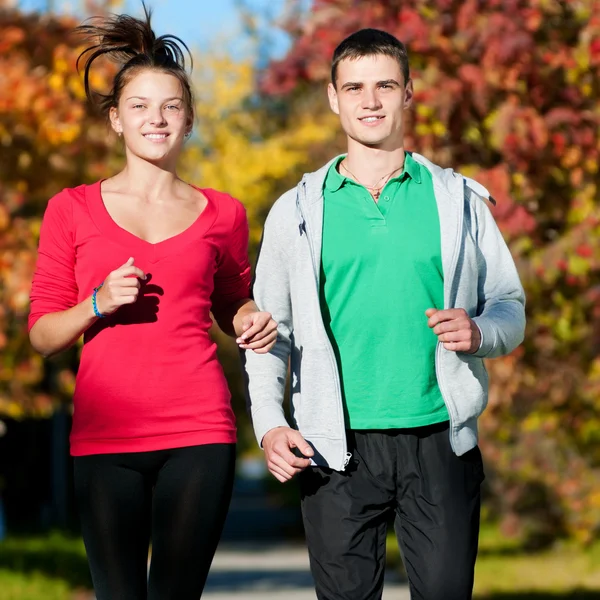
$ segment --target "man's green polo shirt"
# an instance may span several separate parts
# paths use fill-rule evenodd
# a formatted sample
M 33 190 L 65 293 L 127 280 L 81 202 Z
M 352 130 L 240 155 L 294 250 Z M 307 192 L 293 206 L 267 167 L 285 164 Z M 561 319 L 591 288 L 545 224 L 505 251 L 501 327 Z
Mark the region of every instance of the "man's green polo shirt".
M 386 184 L 377 204 L 366 188 L 337 172 L 340 159 L 331 166 L 324 183 L 324 212 L 320 299 L 325 326 L 336 353 L 341 376 L 347 427 L 354 429 L 385 429 L 423 426 L 448 420 L 448 413 L 438 386 L 435 370 L 436 335 L 428 328 L 425 310 L 431 308 L 443 309 L 443 276 L 439 217 L 430 172 L 406 153 L 404 171 Z

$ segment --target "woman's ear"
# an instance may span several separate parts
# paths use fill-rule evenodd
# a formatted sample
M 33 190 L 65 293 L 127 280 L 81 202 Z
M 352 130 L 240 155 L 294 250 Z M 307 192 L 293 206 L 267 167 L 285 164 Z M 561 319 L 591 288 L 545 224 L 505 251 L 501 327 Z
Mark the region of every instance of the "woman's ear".
M 109 110 L 109 117 L 111 126 L 116 133 L 120 136 L 123 132 L 123 128 L 122 128 L 118 114 L 118 111 L 116 107 L 111 107 Z

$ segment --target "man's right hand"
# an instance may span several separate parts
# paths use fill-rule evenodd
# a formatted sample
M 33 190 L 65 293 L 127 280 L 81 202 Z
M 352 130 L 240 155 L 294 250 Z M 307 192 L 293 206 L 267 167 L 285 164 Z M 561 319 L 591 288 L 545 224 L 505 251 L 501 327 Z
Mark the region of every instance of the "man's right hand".
M 298 431 L 287 427 L 277 427 L 267 432 L 263 438 L 262 443 L 265 454 L 268 469 L 275 478 L 282 482 L 289 481 L 293 476 L 307 468 L 310 464 L 309 458 L 299 458 L 290 450 L 295 447 L 306 457 L 313 457 L 314 451 Z

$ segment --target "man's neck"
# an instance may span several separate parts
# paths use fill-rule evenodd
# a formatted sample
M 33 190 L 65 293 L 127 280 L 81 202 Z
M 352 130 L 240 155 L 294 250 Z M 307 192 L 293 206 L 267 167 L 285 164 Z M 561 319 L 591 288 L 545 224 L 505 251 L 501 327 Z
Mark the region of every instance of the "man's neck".
M 364 184 L 372 184 L 393 171 L 403 168 L 405 157 L 405 151 L 403 146 L 387 150 L 374 148 L 355 143 L 350 143 L 348 149 L 348 153 L 345 159 L 345 165 L 350 172 Z

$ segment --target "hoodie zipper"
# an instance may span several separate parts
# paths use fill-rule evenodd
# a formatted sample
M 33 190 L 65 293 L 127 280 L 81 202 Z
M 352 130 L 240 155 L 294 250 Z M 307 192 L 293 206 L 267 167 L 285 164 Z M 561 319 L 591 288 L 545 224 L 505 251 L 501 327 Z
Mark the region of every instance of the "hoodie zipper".
M 339 402 L 337 403 L 338 409 L 338 423 L 342 422 L 342 438 L 345 449 L 344 458 L 342 462 L 344 470 L 349 463 L 352 456 L 347 450 L 347 443 L 344 422 L 342 412 L 342 396 L 339 372 L 332 346 L 322 321 L 320 310 L 319 312 L 320 317 L 319 321 L 323 326 L 323 333 L 326 340 L 326 347 L 327 347 L 331 366 L 334 374 L 334 381 Z M 300 232 L 304 231 L 309 248 L 313 270 L 316 291 L 318 300 L 320 291 L 319 288 L 319 272 L 308 227 L 307 220 L 304 215 L 299 197 L 299 191 L 298 195 L 297 206 L 301 217 Z M 304 178 L 301 183 L 303 193 L 306 194 L 306 183 Z
M 441 368 L 441 364 L 443 353 L 443 344 L 438 342 L 436 350 L 436 354 L 435 367 L 437 380 L 449 414 L 450 430 L 449 440 L 452 449 L 456 454 L 456 449 L 453 436 L 454 428 L 454 423 L 457 419 L 455 412 L 455 408 L 452 402 L 449 402 L 445 399 L 451 397 L 446 388 L 442 374 Z M 463 206 L 458 212 L 458 219 L 457 226 L 455 230 L 457 232 L 450 267 L 449 277 L 447 280 L 451 291 L 456 272 L 458 252 L 462 236 L 463 218 Z M 464 195 L 461 202 L 464 204 Z M 445 287 L 446 285 L 446 277 L 445 279 Z

